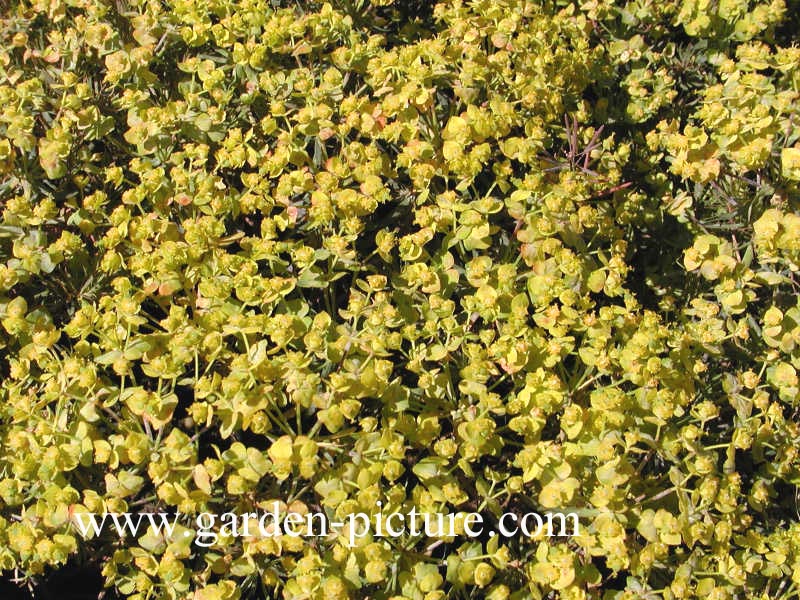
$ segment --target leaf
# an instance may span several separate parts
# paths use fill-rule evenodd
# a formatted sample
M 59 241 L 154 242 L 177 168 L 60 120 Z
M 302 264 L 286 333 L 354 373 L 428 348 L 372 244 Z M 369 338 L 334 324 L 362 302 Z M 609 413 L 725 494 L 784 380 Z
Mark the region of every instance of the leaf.
M 415 464 L 412 468 L 413 473 L 423 481 L 425 481 L 443 475 L 444 473 L 442 468 L 449 462 L 446 459 L 438 457 L 426 457 Z
M 211 483 L 210 476 L 204 465 L 198 463 L 193 469 L 192 474 L 194 483 L 200 490 L 209 495 L 211 494 Z

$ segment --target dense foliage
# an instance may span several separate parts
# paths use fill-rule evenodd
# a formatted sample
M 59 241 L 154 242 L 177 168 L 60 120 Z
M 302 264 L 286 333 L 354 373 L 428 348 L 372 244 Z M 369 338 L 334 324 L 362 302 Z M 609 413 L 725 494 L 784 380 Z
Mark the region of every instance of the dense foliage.
M 800 56 L 797 0 L 465 1 L 344 0 L 338 3 L 267 0 L 22 0 L 4 4 L 0 26 L 0 571 L 33 588 L 57 569 L 89 564 L 103 570 L 109 598 L 223 600 L 242 598 L 577 599 L 800 598 L 800 383 Z M 80 511 L 256 511 L 276 498 L 297 511 L 324 510 L 334 517 L 379 510 L 480 511 L 490 522 L 506 511 L 576 510 L 583 535 L 567 538 L 365 538 L 351 549 L 343 537 L 221 539 L 205 549 L 186 536 L 120 539 L 111 531 L 84 540 L 72 523 Z

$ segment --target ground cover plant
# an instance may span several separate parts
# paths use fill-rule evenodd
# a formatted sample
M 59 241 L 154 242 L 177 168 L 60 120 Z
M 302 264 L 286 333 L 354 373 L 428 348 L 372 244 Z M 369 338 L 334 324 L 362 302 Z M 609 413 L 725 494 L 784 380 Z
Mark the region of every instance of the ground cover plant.
M 800 6 L 796 0 L 469 1 L 377 0 L 8 0 L 0 4 L 0 565 L 7 583 L 40 598 L 66 598 L 63 578 L 73 572 L 103 588 L 80 596 L 144 600 L 345 599 L 787 599 L 800 597 L 800 211 Z M 581 519 L 580 536 L 363 537 L 351 549 L 344 534 L 318 538 L 220 536 L 214 544 L 198 546 L 190 523 L 171 536 L 80 535 L 75 520 L 82 512 L 257 512 L 276 499 L 284 511 L 323 511 L 337 520 L 357 511 L 478 512 L 491 524 L 506 512 L 575 511 Z

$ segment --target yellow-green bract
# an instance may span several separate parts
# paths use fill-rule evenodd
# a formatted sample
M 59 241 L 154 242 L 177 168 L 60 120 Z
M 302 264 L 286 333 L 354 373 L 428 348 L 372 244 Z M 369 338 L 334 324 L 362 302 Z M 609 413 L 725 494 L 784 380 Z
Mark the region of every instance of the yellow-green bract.
M 587 600 L 797 598 L 800 594 L 800 400 L 800 189 L 800 13 L 794 0 L 537 1 L 305 0 L 19 0 L 0 10 L 0 571 L 43 594 L 53 571 L 92 568 L 102 573 L 109 596 L 130 600 L 391 599 Z M 562 510 L 581 515 L 580 536 L 356 537 L 351 549 L 346 531 L 323 538 L 218 536 L 208 545 L 191 544 L 192 536 L 79 535 L 74 515 L 89 513 L 258 513 L 277 500 L 284 514 L 322 512 L 339 523 L 353 513 L 477 513 L 495 527 L 500 516 Z

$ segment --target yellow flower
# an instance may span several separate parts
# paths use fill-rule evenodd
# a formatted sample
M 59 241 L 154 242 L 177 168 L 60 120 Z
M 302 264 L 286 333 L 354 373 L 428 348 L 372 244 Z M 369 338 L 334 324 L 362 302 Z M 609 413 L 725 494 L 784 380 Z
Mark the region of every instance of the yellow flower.
M 800 147 L 796 147 L 789 148 L 783 148 L 781 152 L 781 159 L 782 175 L 788 179 L 795 181 L 800 181 Z

